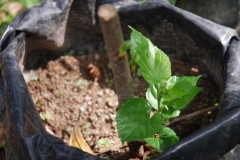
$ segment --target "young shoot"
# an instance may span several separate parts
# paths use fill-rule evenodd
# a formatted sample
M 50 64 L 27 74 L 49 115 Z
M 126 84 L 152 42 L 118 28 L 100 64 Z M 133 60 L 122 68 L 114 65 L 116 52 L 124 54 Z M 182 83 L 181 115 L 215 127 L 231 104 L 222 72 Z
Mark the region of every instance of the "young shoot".
M 121 138 L 122 142 L 128 142 L 132 141 L 145 140 L 147 143 L 161 153 L 167 148 L 177 142 L 179 138 L 173 130 L 167 126 L 169 119 L 179 116 L 181 110 L 187 106 L 201 90 L 196 84 L 200 76 L 185 76 L 181 77 L 173 76 L 171 72 L 171 64 L 168 56 L 161 50 L 155 46 L 151 41 L 136 30 L 130 27 L 132 31 L 130 41 L 130 52 L 133 63 L 137 64 L 139 66 L 142 76 L 149 86 L 146 92 L 146 98 L 131 98 L 126 100 L 119 108 L 117 114 L 117 124 L 118 132 Z

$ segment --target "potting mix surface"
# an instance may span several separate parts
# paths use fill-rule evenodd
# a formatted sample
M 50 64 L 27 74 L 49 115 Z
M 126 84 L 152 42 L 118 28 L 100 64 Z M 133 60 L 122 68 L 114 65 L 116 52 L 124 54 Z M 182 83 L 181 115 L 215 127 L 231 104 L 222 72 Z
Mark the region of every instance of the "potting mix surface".
M 53 135 L 60 138 L 67 144 L 69 144 L 71 134 L 73 133 L 73 128 L 77 129 L 87 143 L 90 147 L 94 154 L 106 159 L 116 160 L 131 159 L 144 159 L 148 156 L 156 157 L 160 155 L 153 152 L 155 151 L 145 144 L 140 145 L 139 153 L 132 156 L 126 144 L 122 144 L 117 133 L 116 122 L 116 110 L 118 106 L 118 100 L 117 95 L 114 89 L 114 83 L 106 52 L 101 52 L 93 52 L 78 56 L 62 56 L 54 60 L 47 61 L 49 62 L 37 70 L 32 74 L 28 83 L 28 87 L 38 111 L 48 132 Z M 186 61 L 179 60 L 177 56 L 171 56 L 172 68 L 173 75 L 181 76 L 198 75 L 202 75 L 197 86 L 203 87 L 202 91 L 187 108 L 182 111 L 180 117 L 185 117 L 174 121 L 170 125 L 177 133 L 181 138 L 195 131 L 211 122 L 216 117 L 219 95 L 219 91 L 216 85 L 207 75 L 205 71 L 201 69 L 202 67 L 197 64 L 190 63 Z M 140 76 L 133 71 L 133 77 L 135 92 L 136 96 L 144 97 L 147 85 Z M 194 115 L 185 116 L 192 113 Z

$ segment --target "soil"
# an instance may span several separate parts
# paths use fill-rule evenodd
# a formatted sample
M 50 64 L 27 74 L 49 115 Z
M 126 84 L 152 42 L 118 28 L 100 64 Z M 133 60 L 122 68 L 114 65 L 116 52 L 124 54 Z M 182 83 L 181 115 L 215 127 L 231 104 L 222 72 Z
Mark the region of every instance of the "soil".
M 117 95 L 114 89 L 114 84 L 112 75 L 106 52 L 103 51 L 99 52 L 93 52 L 79 56 L 62 56 L 57 59 L 49 61 L 46 65 L 36 70 L 30 78 L 30 82 L 28 82 L 28 87 L 31 94 L 48 132 L 62 139 L 67 144 L 69 144 L 70 136 L 73 132 L 73 128 L 77 126 L 87 143 L 95 154 L 105 159 L 117 160 L 132 159 L 144 159 L 148 154 L 154 157 L 160 156 L 156 152 L 145 144 L 141 144 L 139 150 L 138 155 L 132 155 L 127 146 L 121 143 L 117 133 L 116 124 L 116 110 L 118 106 L 118 100 Z M 201 128 L 211 122 L 216 117 L 216 109 L 218 104 L 219 94 L 218 86 L 206 75 L 206 71 L 201 69 L 198 64 L 189 63 L 188 61 L 179 60 L 177 56 L 171 57 L 172 67 L 173 74 L 178 76 L 189 75 L 203 75 L 199 81 L 198 86 L 203 87 L 202 91 L 187 108 L 182 111 L 180 116 L 183 119 L 173 120 L 171 126 L 176 132 L 182 138 Z M 134 74 L 133 76 L 135 92 L 136 96 L 144 97 L 147 86 L 141 77 Z M 204 112 L 188 118 L 183 116 L 191 113 L 195 113 L 206 108 Z
M 116 124 L 116 110 L 118 106 L 118 100 L 117 95 L 114 89 L 114 83 L 106 52 L 95 51 L 81 56 L 62 56 L 54 60 L 50 61 L 37 70 L 31 75 L 28 83 L 28 87 L 34 101 L 37 109 L 42 119 L 47 131 L 51 134 L 61 139 L 68 145 L 74 128 L 77 127 L 90 147 L 94 154 L 106 159 L 116 160 L 139 159 L 144 159 L 150 153 L 152 158 L 160 156 L 144 143 L 140 143 L 137 155 L 133 155 L 127 146 L 121 143 L 117 133 Z M 178 76 L 189 75 L 203 75 L 197 85 L 203 88 L 202 92 L 198 95 L 188 107 L 182 111 L 180 117 L 172 120 L 170 126 L 176 131 L 181 139 L 188 135 L 205 126 L 209 123 L 216 117 L 219 98 L 219 90 L 215 83 L 208 77 L 205 69 L 199 64 L 181 57 L 175 56 L 170 56 L 173 74 Z M 183 44 L 176 43 L 172 39 L 184 36 L 176 36 L 174 31 L 177 30 L 169 25 L 166 27 L 155 27 L 159 29 L 166 28 L 153 33 L 152 36 L 162 36 L 163 41 L 169 45 L 160 47 L 175 52 L 176 47 L 179 55 L 182 49 L 182 54 L 187 50 L 182 48 Z M 147 86 L 143 79 L 134 74 L 133 76 L 135 92 L 136 96 L 144 97 Z M 187 115 L 196 113 L 196 115 L 188 117 Z M 0 148 L 0 154 L 3 153 L 3 148 Z M 163 42 L 158 40 L 156 43 L 162 44 Z M 202 111 L 200 114 L 198 111 Z

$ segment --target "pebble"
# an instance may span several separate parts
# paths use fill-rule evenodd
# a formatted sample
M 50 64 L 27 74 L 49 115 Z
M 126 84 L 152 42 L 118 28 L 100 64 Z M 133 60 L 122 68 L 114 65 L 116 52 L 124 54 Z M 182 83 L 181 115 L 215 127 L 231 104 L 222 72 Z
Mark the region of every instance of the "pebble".
M 102 101 L 102 99 L 101 98 L 97 98 L 97 103 L 101 103 Z
M 83 106 L 81 108 L 80 106 L 80 111 L 83 112 L 87 111 L 86 110 Z
M 87 104 L 89 106 L 93 105 L 92 104 L 92 101 L 88 101 Z
M 101 90 L 97 92 L 97 95 L 100 97 L 102 97 L 104 94 L 102 90 Z
M 33 95 L 35 102 L 41 97 L 45 97 L 51 101 L 44 107 L 48 107 L 53 113 L 54 119 L 55 121 L 51 120 L 50 125 L 46 124 L 54 132 L 55 136 L 61 138 L 62 134 L 62 130 L 66 129 L 69 133 L 76 124 L 76 121 L 80 126 L 80 128 L 83 134 L 85 139 L 90 146 L 94 147 L 97 143 L 98 140 L 102 137 L 111 139 L 118 138 L 116 131 L 113 132 L 112 126 L 116 130 L 115 115 L 112 113 L 115 113 L 115 107 L 117 103 L 117 97 L 115 93 L 112 89 L 108 88 L 97 88 L 96 93 L 96 98 L 94 102 L 94 106 L 96 103 L 96 109 L 94 114 L 91 118 L 89 115 L 92 111 L 93 99 L 93 92 L 88 87 L 78 88 L 76 81 L 84 78 L 79 72 L 74 74 L 71 72 L 63 69 L 67 68 L 57 68 L 56 70 L 52 69 L 58 65 L 59 65 L 58 59 L 57 61 L 51 61 L 51 66 L 49 66 L 48 70 L 43 70 L 37 74 L 41 73 L 41 77 L 39 74 L 39 81 L 31 82 L 33 87 L 30 91 Z M 55 97 L 53 94 L 54 91 L 65 91 L 63 96 L 59 96 Z M 65 135 L 64 139 L 64 143 L 69 141 L 69 137 Z M 92 81 L 85 80 L 88 82 L 90 87 L 92 85 Z M 57 72 L 62 73 L 62 75 L 57 75 Z M 108 123 L 105 122 L 107 119 Z M 80 120 L 79 118 L 80 113 Z

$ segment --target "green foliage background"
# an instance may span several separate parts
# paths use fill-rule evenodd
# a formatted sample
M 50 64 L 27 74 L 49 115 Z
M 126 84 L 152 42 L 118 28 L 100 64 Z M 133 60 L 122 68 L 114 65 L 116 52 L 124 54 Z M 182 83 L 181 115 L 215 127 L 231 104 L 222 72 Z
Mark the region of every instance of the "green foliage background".
M 8 8 L 6 8 L 5 4 L 8 3 L 13 2 L 17 2 L 24 6 L 22 7 L 29 8 L 41 2 L 41 0 L 10 0 L 12 1 L 6 0 L 0 0 L 0 36 L 3 33 L 7 26 L 15 17 L 16 16 L 12 15 Z

